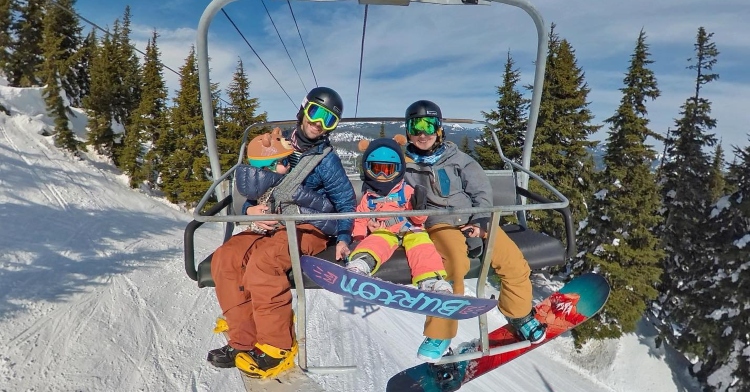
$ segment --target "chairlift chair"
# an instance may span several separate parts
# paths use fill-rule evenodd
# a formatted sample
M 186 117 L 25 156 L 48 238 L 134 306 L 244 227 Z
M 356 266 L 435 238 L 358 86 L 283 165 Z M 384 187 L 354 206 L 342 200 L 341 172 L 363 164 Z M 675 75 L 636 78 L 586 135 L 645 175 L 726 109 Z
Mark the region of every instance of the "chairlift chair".
M 506 168 L 502 170 L 485 170 L 493 187 L 493 207 L 418 211 L 277 215 L 250 216 L 242 214 L 241 207 L 245 199 L 238 193 L 234 184 L 235 169 L 241 164 L 250 130 L 256 127 L 287 127 L 296 125 L 297 120 L 265 122 L 253 125 L 245 130 L 237 164 L 222 173 L 216 142 L 209 75 L 207 35 L 209 26 L 215 15 L 227 4 L 236 0 L 213 0 L 206 8 L 199 22 L 196 48 L 201 94 L 201 99 L 208 154 L 213 175 L 213 182 L 196 207 L 193 215 L 194 219 L 187 225 L 184 236 L 184 262 L 187 275 L 201 287 L 214 287 L 210 266 L 212 254 L 195 264 L 194 232 L 206 222 L 224 222 L 224 242 L 230 238 L 236 224 L 246 224 L 259 220 L 276 220 L 284 222 L 288 230 L 292 269 L 289 273 L 289 280 L 297 295 L 295 314 L 297 318 L 296 331 L 299 347 L 298 366 L 308 372 L 325 373 L 353 370 L 352 366 L 330 367 L 311 367 L 307 365 L 306 338 L 306 302 L 305 289 L 320 288 L 301 272 L 295 221 L 315 219 L 340 219 L 429 215 L 492 213 L 491 225 L 486 242 L 468 243 L 471 268 L 466 278 L 477 278 L 477 295 L 484 298 L 493 244 L 498 228 L 504 230 L 522 251 L 533 270 L 562 264 L 575 254 L 575 235 L 567 198 L 551 185 L 530 170 L 530 160 L 542 89 L 546 60 L 547 34 L 542 17 L 528 0 L 411 0 L 411 2 L 471 6 L 496 2 L 521 8 L 530 15 L 536 26 L 538 40 L 534 84 L 521 164 L 517 164 L 505 157 L 496 135 L 492 135 L 500 156 Z M 560 240 L 526 228 L 526 211 L 552 209 L 562 214 L 565 228 L 567 248 Z M 381 279 L 406 284 L 411 284 L 409 268 L 402 249 L 380 268 L 377 276 Z M 495 351 L 490 352 L 488 341 L 487 314 L 479 316 L 481 352 L 473 355 L 494 355 Z M 404 117 L 341 118 L 340 123 L 376 122 L 404 122 Z M 550 200 L 528 190 L 529 178 L 537 181 L 560 201 Z M 396 5 L 408 5 L 410 0 L 359 0 L 359 4 Z M 444 123 L 487 125 L 484 121 L 461 119 L 444 119 Z M 500 226 L 500 218 L 504 215 L 515 215 L 519 224 Z M 361 178 L 353 174 L 350 178 L 359 199 L 361 195 Z M 334 247 L 315 256 L 333 260 Z M 448 363 L 469 359 L 467 353 L 449 358 Z M 207 204 L 215 194 L 218 203 L 207 209 Z

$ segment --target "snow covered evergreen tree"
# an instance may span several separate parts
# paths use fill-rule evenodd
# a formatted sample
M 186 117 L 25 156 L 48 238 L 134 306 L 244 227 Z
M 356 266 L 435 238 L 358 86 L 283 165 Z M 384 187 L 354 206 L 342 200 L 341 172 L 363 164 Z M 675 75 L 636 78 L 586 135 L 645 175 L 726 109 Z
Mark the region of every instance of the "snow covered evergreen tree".
M 605 146 L 604 169 L 597 177 L 600 187 L 591 203 L 586 227 L 579 234 L 579 246 L 580 256 L 574 270 L 582 272 L 597 270 L 606 275 L 613 289 L 606 307 L 599 316 L 600 323 L 588 322 L 573 331 L 578 341 L 590 338 L 617 338 L 623 333 L 635 331 L 637 323 L 642 317 L 649 303 L 655 299 L 657 294 L 656 287 L 661 271 L 660 263 L 664 255 L 658 237 L 653 234 L 653 228 L 659 224 L 660 199 L 655 177 L 651 170 L 651 165 L 657 154 L 653 147 L 646 143 L 648 137 L 658 137 L 648 126 L 647 100 L 655 100 L 660 94 L 654 72 L 647 67 L 653 62 L 650 58 L 645 32 L 641 30 L 621 90 L 623 94 L 619 107 L 613 116 L 605 120 L 610 126 Z
M 711 191 L 711 199 L 713 203 L 720 197 L 727 193 L 732 193 L 727 191 L 729 190 L 725 180 L 724 165 L 724 154 L 721 142 L 716 144 L 711 169 L 710 185 Z
M 706 309 L 711 309 L 725 301 L 713 292 L 716 262 L 708 240 L 711 235 L 710 229 L 707 223 L 712 194 L 710 181 L 712 168 L 711 158 L 705 151 L 716 143 L 716 138 L 709 131 L 716 126 L 716 120 L 710 117 L 711 103 L 701 95 L 701 88 L 720 76 L 712 72 L 719 53 L 706 30 L 700 26 L 695 45 L 695 56 L 688 68 L 696 72 L 694 94 L 681 106 L 681 117 L 677 119 L 668 150 L 669 160 L 664 164 L 662 197 L 665 205 L 666 218 L 663 228 L 662 237 L 667 255 L 664 261 L 664 270 L 659 301 L 656 305 L 664 337 L 682 352 L 701 355 L 709 349 L 712 338 L 707 336 L 716 332 L 705 315 Z
M 692 369 L 707 390 L 724 391 L 745 391 L 750 389 L 750 308 L 750 145 L 744 151 L 734 147 L 738 162 L 732 165 L 738 176 L 737 190 L 719 199 L 710 212 L 709 226 L 711 235 L 708 248 L 712 253 L 711 271 L 702 281 L 702 295 L 708 299 L 694 316 L 697 321 L 690 324 L 691 329 L 682 345 L 696 362 Z

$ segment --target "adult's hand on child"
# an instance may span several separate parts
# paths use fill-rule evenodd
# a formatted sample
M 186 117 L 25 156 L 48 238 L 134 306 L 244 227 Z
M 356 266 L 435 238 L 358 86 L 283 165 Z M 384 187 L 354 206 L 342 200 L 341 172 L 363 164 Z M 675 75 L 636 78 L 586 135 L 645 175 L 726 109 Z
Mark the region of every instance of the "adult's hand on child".
M 251 206 L 246 209 L 246 215 L 261 215 L 269 213 L 269 207 L 264 204 L 260 204 L 256 206 Z M 275 230 L 277 228 L 279 221 L 255 221 L 256 226 L 267 231 Z
M 266 214 L 269 209 L 270 208 L 266 205 L 264 204 L 260 204 L 255 206 L 251 206 L 246 209 L 246 215 L 259 215 Z
M 255 221 L 255 224 L 259 227 L 267 231 L 272 231 L 277 229 L 278 227 L 278 221 Z
M 336 245 L 336 260 L 345 260 L 350 253 L 350 249 L 348 248 L 348 244 L 342 241 L 338 241 Z

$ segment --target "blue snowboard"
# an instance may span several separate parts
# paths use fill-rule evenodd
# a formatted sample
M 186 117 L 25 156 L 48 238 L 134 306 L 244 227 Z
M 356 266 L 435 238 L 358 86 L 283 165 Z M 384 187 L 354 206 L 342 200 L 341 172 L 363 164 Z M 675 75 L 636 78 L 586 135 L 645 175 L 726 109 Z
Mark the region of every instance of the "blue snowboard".
M 341 266 L 326 260 L 310 256 L 304 255 L 300 257 L 302 270 L 317 284 L 327 290 L 359 301 L 425 315 L 459 320 L 476 317 L 491 310 L 497 306 L 497 300 L 449 294 L 422 291 L 412 286 L 401 285 L 367 276 L 350 273 Z

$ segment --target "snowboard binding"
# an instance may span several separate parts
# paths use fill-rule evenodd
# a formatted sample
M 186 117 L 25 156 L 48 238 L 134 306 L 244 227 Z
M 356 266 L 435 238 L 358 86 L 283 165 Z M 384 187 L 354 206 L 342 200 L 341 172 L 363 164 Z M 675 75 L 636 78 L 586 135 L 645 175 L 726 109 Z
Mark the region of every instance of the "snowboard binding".
M 458 390 L 462 384 L 461 370 L 457 361 L 452 363 L 442 364 L 435 364 L 429 363 L 428 366 L 441 392 L 450 392 Z M 450 347 L 445 356 L 450 356 L 454 354 L 453 350 Z

